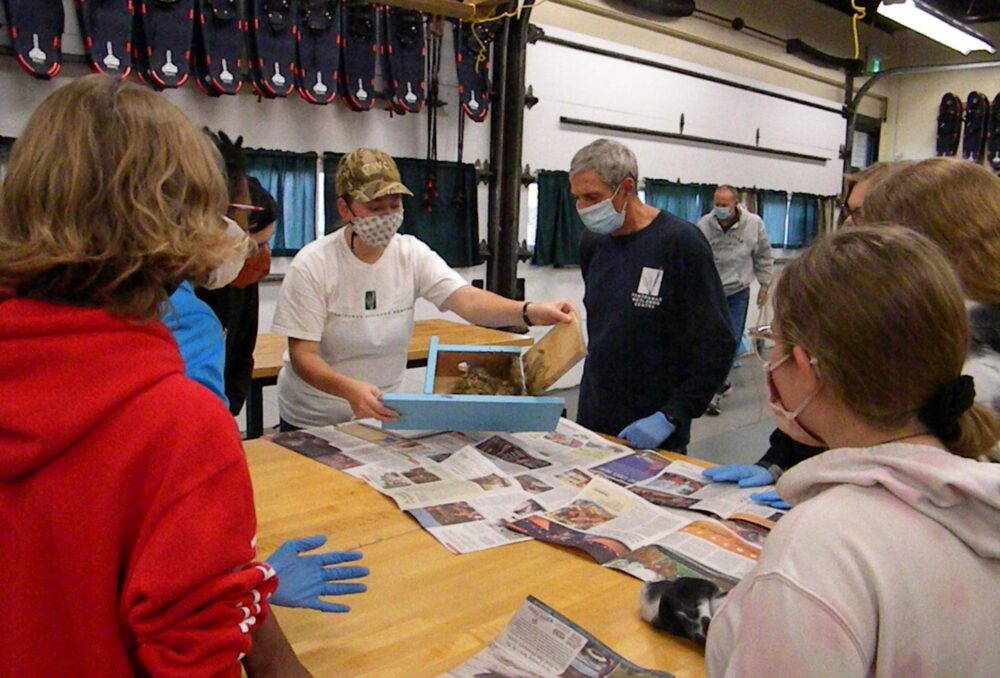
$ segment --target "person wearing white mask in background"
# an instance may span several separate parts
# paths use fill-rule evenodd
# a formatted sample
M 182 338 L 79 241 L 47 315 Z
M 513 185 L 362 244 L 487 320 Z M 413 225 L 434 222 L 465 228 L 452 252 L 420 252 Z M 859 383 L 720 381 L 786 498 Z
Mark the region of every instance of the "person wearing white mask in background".
M 618 142 L 600 138 L 574 154 L 570 169 L 571 190 L 586 229 L 581 238 L 581 269 L 584 281 L 589 345 L 580 392 L 578 423 L 595 431 L 621 437 L 637 448 L 662 447 L 683 453 L 689 440 L 691 419 L 700 416 L 727 377 L 736 347 L 723 290 L 710 247 L 695 225 L 643 202 L 637 197 L 638 167 L 634 152 Z
M 757 308 L 763 307 L 767 301 L 768 287 L 772 278 L 773 261 L 769 238 L 763 220 L 740 203 L 738 193 L 734 187 L 720 184 L 714 192 L 714 210 L 703 216 L 697 224 L 711 246 L 726 298 L 733 332 L 738 342 L 742 339 L 749 305 L 750 287 L 755 278 L 760 286 L 756 301 Z M 728 379 L 708 406 L 706 413 L 713 416 L 719 415 L 721 397 L 729 394 L 733 388 Z M 734 358 L 734 367 L 739 358 L 737 354 Z
M 413 332 L 415 300 L 421 296 L 443 311 L 452 311 L 473 324 L 489 326 L 533 326 L 569 322 L 575 309 L 568 301 L 544 303 L 514 301 L 471 286 L 435 252 L 414 236 L 396 234 L 403 221 L 402 196 L 413 194 L 402 182 L 394 159 L 380 150 L 360 148 L 341 158 L 336 174 L 337 209 L 346 226 L 306 246 L 296 256 L 283 282 L 271 330 L 289 338 L 289 347 L 278 380 L 280 426 L 283 431 L 339 423 L 355 417 L 391 421 L 398 415 L 381 402 L 381 393 L 397 389 L 402 379 L 408 345 Z

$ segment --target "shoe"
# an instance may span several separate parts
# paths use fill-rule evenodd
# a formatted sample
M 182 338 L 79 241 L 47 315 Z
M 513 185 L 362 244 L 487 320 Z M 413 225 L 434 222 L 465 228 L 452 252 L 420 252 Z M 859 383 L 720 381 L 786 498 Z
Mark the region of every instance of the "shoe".
M 719 416 L 721 411 L 720 410 L 720 402 L 721 398 L 718 394 L 712 398 L 704 413 L 709 416 Z
M 723 397 L 729 396 L 733 392 L 733 388 L 732 383 L 728 382 L 724 384 L 722 391 L 719 393 Z

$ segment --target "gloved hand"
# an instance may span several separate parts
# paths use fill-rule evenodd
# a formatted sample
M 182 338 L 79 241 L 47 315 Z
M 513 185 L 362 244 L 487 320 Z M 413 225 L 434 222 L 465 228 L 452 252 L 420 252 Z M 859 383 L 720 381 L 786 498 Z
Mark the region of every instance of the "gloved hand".
M 359 560 L 363 555 L 359 552 L 340 552 L 334 551 L 312 555 L 299 555 L 304 552 L 318 548 L 327 542 L 326 536 L 320 535 L 297 540 L 290 540 L 279 547 L 266 561 L 277 573 L 279 580 L 278 588 L 271 596 L 270 603 L 278 606 L 308 608 L 328 612 L 347 612 L 351 609 L 345 605 L 330 603 L 318 597 L 362 593 L 368 589 L 363 583 L 329 583 L 368 576 L 369 570 L 365 567 L 325 567 L 330 565 Z
M 731 464 L 708 468 L 702 474 L 714 482 L 737 482 L 739 487 L 743 488 L 752 487 L 758 487 L 772 484 L 774 479 L 770 471 L 758 465 Z
M 618 434 L 618 438 L 623 438 L 637 448 L 656 448 L 674 432 L 676 428 L 661 411 L 654 414 L 637 420 L 630 424 Z
M 769 506 L 776 509 L 787 510 L 792 508 L 792 505 L 785 501 L 778 495 L 776 491 L 772 490 L 767 492 L 755 493 L 751 495 L 751 499 L 756 503 L 763 505 Z

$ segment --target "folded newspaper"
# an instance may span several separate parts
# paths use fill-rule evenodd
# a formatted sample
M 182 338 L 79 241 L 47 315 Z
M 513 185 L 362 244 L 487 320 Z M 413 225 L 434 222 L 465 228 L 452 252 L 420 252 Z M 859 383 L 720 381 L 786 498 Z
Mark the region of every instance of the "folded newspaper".
M 533 596 L 529 596 L 497 638 L 479 653 L 442 676 L 449 678 L 603 678 L 673 678 L 672 674 L 641 668 L 623 658 L 586 631 Z
M 687 575 L 711 578 L 727 589 L 755 565 L 766 534 L 783 512 L 751 502 L 750 494 L 763 488 L 743 489 L 731 484 L 712 483 L 702 476 L 702 467 L 688 461 L 670 459 L 652 450 L 635 450 L 611 442 L 565 418 L 551 433 L 430 432 L 402 435 L 360 422 L 276 435 L 272 441 L 363 480 L 394 501 L 452 553 L 467 553 L 533 538 L 582 549 L 600 563 L 648 581 Z

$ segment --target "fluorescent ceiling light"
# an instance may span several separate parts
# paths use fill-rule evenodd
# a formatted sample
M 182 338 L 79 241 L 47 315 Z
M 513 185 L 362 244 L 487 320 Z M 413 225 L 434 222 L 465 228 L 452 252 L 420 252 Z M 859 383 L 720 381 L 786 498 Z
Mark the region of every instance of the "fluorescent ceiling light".
M 880 2 L 877 13 L 950 48 L 965 54 L 981 50 L 995 53 L 995 48 L 982 36 L 970 28 L 936 10 L 931 6 L 919 0 L 905 0 L 901 2 Z

